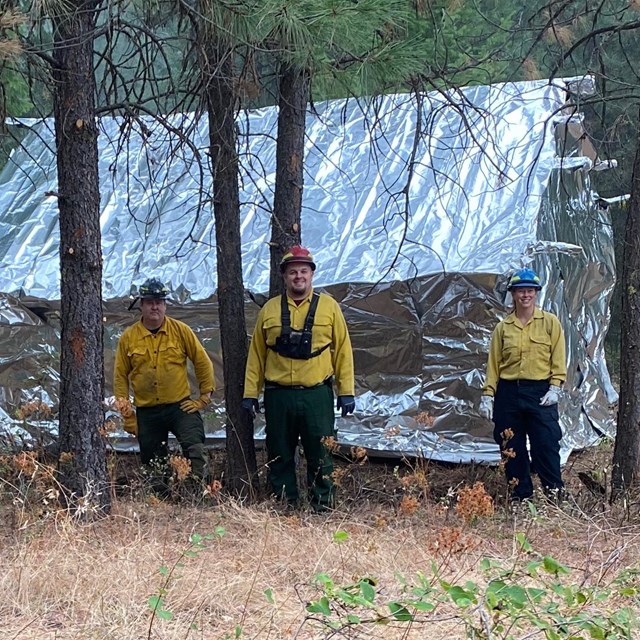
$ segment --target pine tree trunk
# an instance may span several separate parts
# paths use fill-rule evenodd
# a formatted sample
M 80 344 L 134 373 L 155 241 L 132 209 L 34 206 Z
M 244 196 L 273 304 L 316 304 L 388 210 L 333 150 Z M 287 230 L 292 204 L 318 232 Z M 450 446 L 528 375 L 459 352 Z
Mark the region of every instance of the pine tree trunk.
M 204 64 L 209 125 L 210 156 L 212 165 L 217 254 L 218 296 L 227 421 L 226 429 L 227 469 L 226 489 L 240 495 L 251 494 L 257 485 L 257 470 L 252 419 L 242 407 L 244 376 L 248 350 L 248 344 L 244 311 L 244 290 L 242 268 L 237 146 L 235 122 L 236 97 L 233 88 L 233 72 L 232 53 L 219 45 L 207 45 L 207 55 Z
M 278 126 L 276 148 L 276 178 L 270 249 L 270 277 L 269 296 L 279 295 L 283 290 L 283 283 L 279 266 L 285 251 L 293 245 L 300 243 L 301 235 L 300 225 L 304 174 L 305 119 L 310 87 L 310 77 L 307 71 L 289 67 L 284 70 L 280 83 Z
M 67 505 L 88 518 L 108 512 L 111 507 L 107 473 L 103 407 L 104 389 L 102 303 L 101 293 L 102 265 L 97 136 L 95 117 L 95 83 L 93 67 L 93 41 L 97 2 L 79 0 L 64 13 L 54 16 L 54 109 L 57 157 L 61 276 L 61 365 L 59 436 L 59 471 Z
M 617 422 L 617 432 L 613 457 L 612 484 L 612 500 L 619 498 L 627 492 L 638 480 L 640 469 L 640 138 L 638 138 L 632 180 L 631 195 L 626 225 L 621 289 L 622 293 L 621 347 L 620 380 L 620 397 Z

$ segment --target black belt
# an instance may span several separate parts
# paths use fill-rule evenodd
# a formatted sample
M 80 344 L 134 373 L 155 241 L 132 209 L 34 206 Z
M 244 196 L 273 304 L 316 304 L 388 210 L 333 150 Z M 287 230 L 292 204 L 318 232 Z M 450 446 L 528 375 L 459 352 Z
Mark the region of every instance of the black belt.
M 322 382 L 315 385 L 310 386 L 298 385 L 282 385 L 274 382 L 266 381 L 265 384 L 265 389 L 272 389 L 305 390 L 314 389 L 322 386 L 331 384 L 331 378 L 329 378 Z

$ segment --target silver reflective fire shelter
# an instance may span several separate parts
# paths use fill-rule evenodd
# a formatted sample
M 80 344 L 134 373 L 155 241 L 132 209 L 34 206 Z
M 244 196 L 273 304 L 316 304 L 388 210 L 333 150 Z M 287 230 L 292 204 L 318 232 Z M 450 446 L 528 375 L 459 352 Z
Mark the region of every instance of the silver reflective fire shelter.
M 342 306 L 352 338 L 356 373 L 356 415 L 336 420 L 339 443 L 366 447 L 373 455 L 422 457 L 449 462 L 497 462 L 500 454 L 492 436 L 492 424 L 479 416 L 478 407 L 491 334 L 497 322 L 509 312 L 511 301 L 505 285 L 511 272 L 525 265 L 534 268 L 544 280 L 539 304 L 559 316 L 567 339 L 568 376 L 560 406 L 564 456 L 616 432 L 610 407 L 618 400 L 609 378 L 603 348 L 615 275 L 612 231 L 607 208 L 591 187 L 591 173 L 602 166 L 585 134 L 580 103 L 594 88 L 590 77 L 508 83 L 439 92 L 315 103 L 307 114 L 301 239 L 317 260 L 313 286 L 334 296 Z M 99 125 L 106 399 L 110 408 L 113 356 L 119 333 L 137 318 L 136 310 L 128 311 L 131 296 L 146 277 L 159 277 L 171 290 L 168 314 L 184 321 L 196 331 L 215 363 L 217 392 L 205 420 L 211 444 L 224 439 L 224 402 L 217 297 L 216 251 L 211 178 L 207 163 L 208 131 L 206 118 L 184 113 L 160 121 L 101 118 Z M 0 430 L 18 439 L 56 430 L 55 419 L 22 420 L 15 410 L 34 398 L 56 408 L 59 376 L 59 237 L 53 122 L 32 120 L 13 123 L 27 131 L 0 176 Z M 239 113 L 241 227 L 247 328 L 250 333 L 268 289 L 270 227 L 275 176 L 276 106 Z M 122 431 L 112 435 L 113 446 L 126 451 L 136 442 Z M 263 438 L 263 424 L 257 416 L 256 439 Z

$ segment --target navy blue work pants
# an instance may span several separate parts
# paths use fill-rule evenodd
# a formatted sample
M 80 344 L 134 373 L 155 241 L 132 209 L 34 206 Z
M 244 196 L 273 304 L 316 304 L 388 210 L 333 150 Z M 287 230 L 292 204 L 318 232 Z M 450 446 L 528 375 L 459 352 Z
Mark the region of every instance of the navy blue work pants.
M 560 464 L 560 442 L 562 435 L 559 424 L 558 409 L 557 405 L 545 407 L 540 405 L 540 401 L 549 388 L 549 381 L 536 381 L 526 380 L 508 381 L 500 379 L 495 395 L 493 416 L 494 426 L 494 439 L 500 446 L 506 460 L 505 471 L 514 499 L 523 499 L 531 497 L 533 493 L 531 474 L 532 468 L 538 475 L 544 490 L 563 489 Z M 527 437 L 529 441 L 530 457 L 527 447 Z

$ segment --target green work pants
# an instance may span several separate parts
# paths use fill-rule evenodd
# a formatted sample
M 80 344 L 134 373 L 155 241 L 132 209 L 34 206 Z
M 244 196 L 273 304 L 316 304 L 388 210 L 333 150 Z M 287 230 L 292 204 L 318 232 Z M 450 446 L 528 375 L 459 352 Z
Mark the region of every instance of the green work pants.
M 137 408 L 138 439 L 142 463 L 148 465 L 154 458 L 165 459 L 169 456 L 167 447 L 169 432 L 175 436 L 182 450 L 183 456 L 190 460 L 192 474 L 197 477 L 204 478 L 206 474 L 207 454 L 204 444 L 205 440 L 203 419 L 199 412 L 189 414 L 180 409 L 180 402 L 149 407 L 141 407 Z
M 273 494 L 295 504 L 299 496 L 296 479 L 295 452 L 300 439 L 307 463 L 307 480 L 310 503 L 313 508 L 321 509 L 333 506 L 334 488 L 332 479 L 333 465 L 331 454 L 321 442 L 324 437 L 335 436 L 333 401 L 333 392 L 330 384 L 323 384 L 310 388 L 271 387 L 268 383 L 264 395 L 264 401 L 266 424 L 266 443 L 269 460 L 269 477 Z

